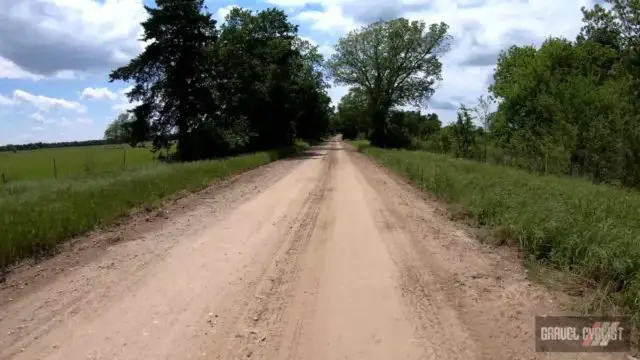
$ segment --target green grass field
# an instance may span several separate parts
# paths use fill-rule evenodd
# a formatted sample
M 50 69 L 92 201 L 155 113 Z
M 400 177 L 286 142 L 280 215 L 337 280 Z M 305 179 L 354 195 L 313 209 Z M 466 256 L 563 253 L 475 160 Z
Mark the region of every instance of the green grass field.
M 12 152 L 0 152 L 0 173 L 4 173 L 7 182 L 13 182 L 25 180 L 32 180 L 54 178 L 54 160 L 58 179 L 77 177 L 93 176 L 98 174 L 124 170 L 122 168 L 132 168 L 151 163 L 155 161 L 150 148 L 132 148 L 127 145 L 105 145 L 103 146 L 93 146 L 43 149 Z
M 167 197 L 182 191 L 194 191 L 204 188 L 212 182 L 265 164 L 308 147 L 306 143 L 298 143 L 293 148 L 276 151 L 253 153 L 215 160 L 172 164 L 144 162 L 145 156 L 140 152 L 137 166 L 106 173 L 99 171 L 89 175 L 59 179 L 23 180 L 0 185 L 0 270 L 24 258 L 48 253 L 65 240 L 100 226 L 106 225 L 129 213 L 133 208 L 157 204 Z M 35 177 L 36 171 L 29 173 L 27 163 L 23 172 Z M 83 149 L 67 149 L 74 154 L 81 154 Z M 104 164 L 112 164 L 106 156 Z
M 361 142 L 355 144 L 366 154 L 410 180 L 420 188 L 439 197 L 451 205 L 454 212 L 467 218 L 490 231 L 489 238 L 502 244 L 511 244 L 520 248 L 531 264 L 540 265 L 568 275 L 567 279 L 580 279 L 584 287 L 593 289 L 585 296 L 586 310 L 593 313 L 617 310 L 633 314 L 635 325 L 640 324 L 640 196 L 637 192 L 591 183 L 573 178 L 537 175 L 516 169 L 456 159 L 419 151 L 387 150 L 370 147 Z

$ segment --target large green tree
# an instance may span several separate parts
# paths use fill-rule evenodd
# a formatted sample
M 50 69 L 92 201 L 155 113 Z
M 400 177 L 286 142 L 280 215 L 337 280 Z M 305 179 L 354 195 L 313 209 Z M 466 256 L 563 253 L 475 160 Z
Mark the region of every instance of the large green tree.
M 370 118 L 372 130 L 370 137 L 373 144 L 380 146 L 389 146 L 389 127 L 388 118 L 389 112 L 393 107 L 411 104 L 421 105 L 434 94 L 436 82 L 441 79 L 441 65 L 440 58 L 449 49 L 451 37 L 447 34 L 448 26 L 444 23 L 428 25 L 421 21 L 410 21 L 403 18 L 387 21 L 379 21 L 357 30 L 352 31 L 338 40 L 334 53 L 328 62 L 330 73 L 336 83 L 361 88 L 367 98 L 367 114 Z
M 327 85 L 320 70 L 323 60 L 316 47 L 297 37 L 297 27 L 289 22 L 283 10 L 271 9 L 255 12 L 235 7 L 228 15 L 221 31 L 218 53 L 220 64 L 219 70 L 223 79 L 219 94 L 225 106 L 222 114 L 223 122 L 236 124 L 243 131 L 237 131 L 251 148 L 258 149 L 291 145 L 295 136 L 313 140 L 327 131 L 330 99 L 326 93 Z
M 336 130 L 342 134 L 343 138 L 348 139 L 354 139 L 360 136 L 367 136 L 370 129 L 370 124 L 368 116 L 366 115 L 367 103 L 367 99 L 365 94 L 360 88 L 352 88 L 346 95 L 342 97 L 338 105 L 336 115 L 337 119 Z
M 104 135 L 104 139 L 110 142 L 117 143 L 127 143 L 131 137 L 131 133 L 129 125 L 131 121 L 131 117 L 129 113 L 122 113 L 112 122 L 108 125 L 105 131 Z
M 144 51 L 126 65 L 113 71 L 110 75 L 110 81 L 120 80 L 134 83 L 133 89 L 128 93 L 130 100 L 140 102 L 133 110 L 136 120 L 140 122 L 150 121 L 155 148 L 170 147 L 169 140 L 175 136 L 178 141 L 178 156 L 185 161 L 200 158 L 198 151 L 201 128 L 210 126 L 210 117 L 220 110 L 215 95 L 215 63 L 211 56 L 211 47 L 215 46 L 217 39 L 215 22 L 203 7 L 203 0 L 157 0 L 155 8 L 144 6 L 150 17 L 142 23 L 144 33 L 142 40 L 149 43 Z

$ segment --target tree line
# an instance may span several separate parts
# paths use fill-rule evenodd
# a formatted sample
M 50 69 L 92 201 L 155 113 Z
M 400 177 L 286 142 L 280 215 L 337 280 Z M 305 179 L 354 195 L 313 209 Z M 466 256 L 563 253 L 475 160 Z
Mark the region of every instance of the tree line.
M 449 39 L 446 23 L 427 26 L 422 22 L 410 22 L 404 19 L 381 21 L 351 32 L 337 42 L 336 53 L 328 62 L 330 72 L 338 82 L 350 86 L 350 91 L 340 102 L 331 120 L 332 127 L 348 137 L 366 137 L 376 146 L 413 148 L 451 154 L 459 157 L 499 163 L 538 172 L 579 176 L 594 181 L 633 187 L 640 186 L 640 3 L 632 0 L 605 0 L 606 6 L 597 4 L 590 8 L 582 8 L 584 26 L 574 40 L 551 36 L 540 46 L 512 46 L 499 55 L 487 97 L 481 96 L 473 106 L 461 104 L 456 121 L 442 128 L 435 116 L 403 110 L 408 105 L 426 104 L 434 91 L 434 83 L 441 79 L 441 57 L 448 49 Z
M 597 3 L 592 9 L 582 8 L 583 24 L 581 31 L 574 40 L 550 37 L 538 48 L 531 46 L 513 46 L 499 56 L 494 76 L 495 83 L 488 89 L 498 102 L 498 110 L 492 115 L 491 134 L 494 145 L 515 165 L 542 172 L 554 172 L 585 177 L 597 182 L 605 182 L 630 186 L 640 186 L 640 99 L 638 92 L 640 88 L 640 3 L 632 0 L 606 0 L 607 8 Z
M 126 65 L 114 70 L 110 75 L 110 81 L 120 80 L 132 83 L 134 88 L 126 95 L 138 105 L 107 130 L 106 137 L 133 143 L 150 140 L 156 149 L 169 149 L 176 143 L 176 158 L 185 161 L 209 158 L 242 152 L 291 146 L 296 138 L 313 141 L 327 134 L 331 110 L 330 99 L 326 91 L 328 86 L 322 70 L 323 60 L 316 47 L 298 36 L 298 27 L 289 22 L 285 12 L 274 8 L 256 12 L 234 7 L 220 27 L 203 5 L 203 0 L 156 0 L 156 7 L 144 7 L 150 16 L 142 25 L 144 32 L 143 41 L 149 42 L 144 51 Z
M 27 150 L 34 150 L 50 148 L 75 147 L 86 146 L 93 146 L 104 145 L 119 144 L 123 143 L 118 141 L 109 139 L 103 140 L 96 140 L 74 141 L 47 143 L 40 142 L 24 144 L 16 144 L 18 145 L 11 144 L 0 146 L 0 152 L 13 152 Z

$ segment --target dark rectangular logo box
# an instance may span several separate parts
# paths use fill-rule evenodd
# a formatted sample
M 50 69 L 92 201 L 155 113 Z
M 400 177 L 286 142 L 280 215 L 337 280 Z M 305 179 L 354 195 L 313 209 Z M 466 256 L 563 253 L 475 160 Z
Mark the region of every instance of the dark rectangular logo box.
M 536 352 L 630 352 L 631 337 L 630 318 L 626 317 L 555 316 L 539 316 L 535 318 L 536 342 Z

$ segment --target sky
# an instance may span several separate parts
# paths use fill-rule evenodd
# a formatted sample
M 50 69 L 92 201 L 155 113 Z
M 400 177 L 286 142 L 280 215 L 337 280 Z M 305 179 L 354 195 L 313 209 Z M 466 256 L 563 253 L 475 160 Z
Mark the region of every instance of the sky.
M 108 83 L 108 75 L 111 70 L 126 63 L 142 51 L 140 23 L 148 16 L 142 5 L 153 5 L 153 0 L 2 0 L 0 14 L 0 145 L 9 144 L 102 139 L 106 127 L 118 114 L 132 107 L 124 95 L 129 84 L 120 82 Z M 581 6 L 592 7 L 594 0 L 261 0 L 206 0 L 207 8 L 220 22 L 233 6 L 257 10 L 273 7 L 284 9 L 292 22 L 299 25 L 299 34 L 317 45 L 325 57 L 330 56 L 337 39 L 352 30 L 376 20 L 400 17 L 431 23 L 445 21 L 450 27 L 450 33 L 454 38 L 450 52 L 443 57 L 443 78 L 425 111 L 437 113 L 445 124 L 454 121 L 456 110 L 461 103 L 473 106 L 478 96 L 486 93 L 499 51 L 513 45 L 540 45 L 548 36 L 560 36 L 573 39 L 581 27 Z M 346 87 L 333 86 L 328 92 L 335 105 L 347 91 Z

